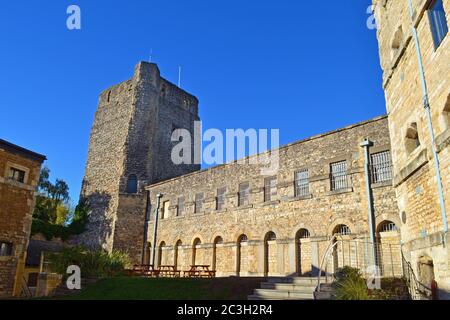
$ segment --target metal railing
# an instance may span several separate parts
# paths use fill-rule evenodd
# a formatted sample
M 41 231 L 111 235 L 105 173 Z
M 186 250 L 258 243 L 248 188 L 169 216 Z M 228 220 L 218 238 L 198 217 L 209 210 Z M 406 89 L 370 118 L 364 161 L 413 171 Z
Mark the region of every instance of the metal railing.
M 431 299 L 432 295 L 432 290 L 428 287 L 423 284 L 419 281 L 417 279 L 414 272 L 410 262 L 408 262 L 404 256 L 403 252 L 401 253 L 402 259 L 404 277 L 407 283 L 409 290 L 410 295 L 413 300 L 427 300 Z
M 377 259 L 375 259 L 373 252 L 373 244 L 367 236 L 362 236 L 351 239 L 349 235 L 335 234 L 330 240 L 323 255 L 319 266 L 318 287 L 320 292 L 320 284 L 324 277 L 326 283 L 333 282 L 336 270 L 347 266 L 361 270 L 362 276 L 371 277 L 375 275 L 378 277 L 402 277 L 404 273 L 402 256 L 401 251 L 401 245 L 394 243 L 376 243 L 376 251 Z M 377 266 L 374 261 L 378 262 Z

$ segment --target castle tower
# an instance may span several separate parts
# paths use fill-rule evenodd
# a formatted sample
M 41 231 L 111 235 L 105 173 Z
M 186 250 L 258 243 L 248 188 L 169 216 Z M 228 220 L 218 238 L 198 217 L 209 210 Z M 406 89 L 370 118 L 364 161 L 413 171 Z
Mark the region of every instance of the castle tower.
M 90 138 L 89 151 L 82 188 L 81 196 L 89 202 L 90 216 L 86 232 L 81 235 L 79 241 L 92 248 L 117 249 L 129 251 L 134 260 L 139 261 L 142 250 L 146 215 L 147 195 L 143 188 L 149 184 L 199 170 L 200 165 L 175 165 L 171 160 L 172 141 L 171 136 L 174 129 L 182 128 L 190 131 L 192 138 L 194 134 L 194 122 L 199 120 L 197 98 L 189 94 L 161 77 L 158 67 L 153 63 L 140 62 L 135 68 L 133 78 L 107 89 L 101 93 Z
M 383 77 L 383 87 L 385 91 L 395 175 L 394 184 L 399 202 L 399 214 L 402 221 L 401 233 L 404 253 L 420 281 L 429 286 L 434 278 L 440 289 L 441 298 L 449 298 L 450 286 L 450 240 L 447 223 L 450 207 L 450 38 L 448 34 L 448 24 L 450 20 L 450 0 L 413 0 L 411 9 L 409 0 L 374 0 L 375 9 L 378 25 L 377 33 Z M 419 56 L 422 58 L 426 91 L 422 85 Z M 429 110 L 424 103 L 425 91 L 428 95 Z M 415 40 L 413 25 L 416 26 L 419 47 Z M 442 194 L 439 189 L 439 173 L 441 176 Z M 437 152 L 432 152 L 434 144 Z M 435 153 L 439 161 L 435 161 Z

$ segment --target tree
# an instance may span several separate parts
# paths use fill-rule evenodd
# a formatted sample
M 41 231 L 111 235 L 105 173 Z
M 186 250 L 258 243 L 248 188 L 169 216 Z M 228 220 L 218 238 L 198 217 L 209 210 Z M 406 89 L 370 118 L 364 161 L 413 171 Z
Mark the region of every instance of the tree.
M 56 179 L 55 184 L 54 184 L 49 181 L 50 171 L 47 167 L 42 168 L 38 186 L 38 194 L 36 197 L 36 203 L 33 216 L 38 219 L 55 224 L 64 224 L 67 222 L 67 218 L 69 211 L 69 207 L 68 203 L 70 199 L 69 194 L 69 188 L 66 182 L 60 179 Z

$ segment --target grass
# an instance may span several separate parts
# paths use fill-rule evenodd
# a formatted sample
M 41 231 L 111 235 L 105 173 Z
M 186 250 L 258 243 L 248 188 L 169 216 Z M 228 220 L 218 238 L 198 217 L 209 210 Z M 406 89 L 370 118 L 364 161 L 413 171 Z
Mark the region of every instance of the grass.
M 162 278 L 158 279 L 135 277 L 119 277 L 115 278 L 102 279 L 77 293 L 72 295 L 61 297 L 58 299 L 77 300 L 246 300 L 248 295 L 252 293 L 253 289 L 257 288 L 264 279 L 258 278 L 239 278 L 235 277 L 210 279 L 187 279 L 183 278 L 173 279 L 168 279 Z

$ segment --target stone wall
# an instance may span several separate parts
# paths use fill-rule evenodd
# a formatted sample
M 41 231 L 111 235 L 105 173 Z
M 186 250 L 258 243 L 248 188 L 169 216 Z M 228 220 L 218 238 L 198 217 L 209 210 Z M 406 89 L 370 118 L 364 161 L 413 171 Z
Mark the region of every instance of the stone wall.
M 415 43 L 412 34 L 412 25 L 407 1 L 375 0 L 377 19 L 380 27 L 377 33 L 379 43 L 381 64 L 384 73 L 383 82 L 386 98 L 395 174 L 394 182 L 398 198 L 399 208 L 403 216 L 402 239 L 405 243 L 405 252 L 416 272 L 419 258 L 428 254 L 439 267 L 435 275 L 439 285 L 443 289 L 442 293 L 450 297 L 449 257 L 445 250 L 438 249 L 443 245 L 445 237 L 442 233 L 444 228 L 439 201 L 436 176 L 432 150 L 430 128 L 423 103 L 419 69 Z M 441 170 L 447 213 L 450 208 L 449 142 L 450 138 L 450 42 L 448 34 L 436 49 L 434 44 L 428 11 L 431 1 L 423 0 L 413 0 L 414 15 L 413 19 L 417 29 L 427 85 L 433 124 Z M 450 1 L 443 1 L 448 24 L 450 20 Z M 411 144 L 416 127 L 420 144 L 417 148 L 415 143 Z M 436 237 L 442 240 L 433 241 Z
M 27 156 L 26 151 L 19 147 L 10 145 L 1 140 L 0 147 L 0 242 L 12 243 L 12 255 L 4 256 L 0 256 L 0 297 L 7 297 L 16 294 L 20 294 L 22 276 L 31 229 L 32 217 L 35 202 L 34 195 L 37 184 L 39 180 L 41 163 L 45 158 L 42 156 Z M 25 174 L 23 183 L 9 179 L 9 171 L 11 167 L 23 170 Z
M 169 211 L 159 222 L 157 243 L 158 253 L 162 243 L 164 261 L 171 263 L 176 243 L 183 243 L 178 249 L 178 255 L 182 254 L 185 267 L 197 261 L 216 266 L 219 275 L 283 275 L 296 273 L 299 269 L 306 274 L 315 271 L 336 227 L 340 225 L 347 225 L 355 236 L 368 235 L 367 199 L 365 186 L 364 151 L 359 145 L 366 137 L 374 142 L 373 153 L 390 150 L 387 117 L 374 119 L 288 145 L 279 149 L 280 167 L 277 175 L 277 196 L 267 203 L 264 198 L 264 177 L 261 173 L 261 165 L 250 164 L 251 157 L 246 159 L 246 165 L 236 162 L 185 175 L 148 186 L 153 213 L 157 193 L 162 193 L 164 202 L 169 201 Z M 400 227 L 400 223 L 395 193 L 390 180 L 383 183 L 372 185 L 377 225 L 387 219 Z M 346 160 L 348 164 L 348 188 L 337 191 L 330 190 L 330 163 Z M 310 173 L 310 195 L 296 197 L 294 191 L 294 175 L 296 171 L 307 167 Z M 250 182 L 250 204 L 243 206 L 238 205 L 238 193 L 239 183 Z M 226 187 L 225 206 L 221 211 L 216 209 L 217 189 Z M 195 213 L 194 199 L 196 193 L 204 193 L 203 212 Z M 177 197 L 185 197 L 185 210 L 181 216 L 177 216 Z M 298 239 L 297 234 L 300 229 L 307 229 L 310 235 L 309 239 Z M 148 242 L 153 246 L 153 220 L 148 227 Z M 265 239 L 269 232 L 273 232 L 276 239 Z M 218 246 L 215 242 L 219 236 L 223 241 Z M 244 241 L 240 241 L 242 234 L 246 236 Z

